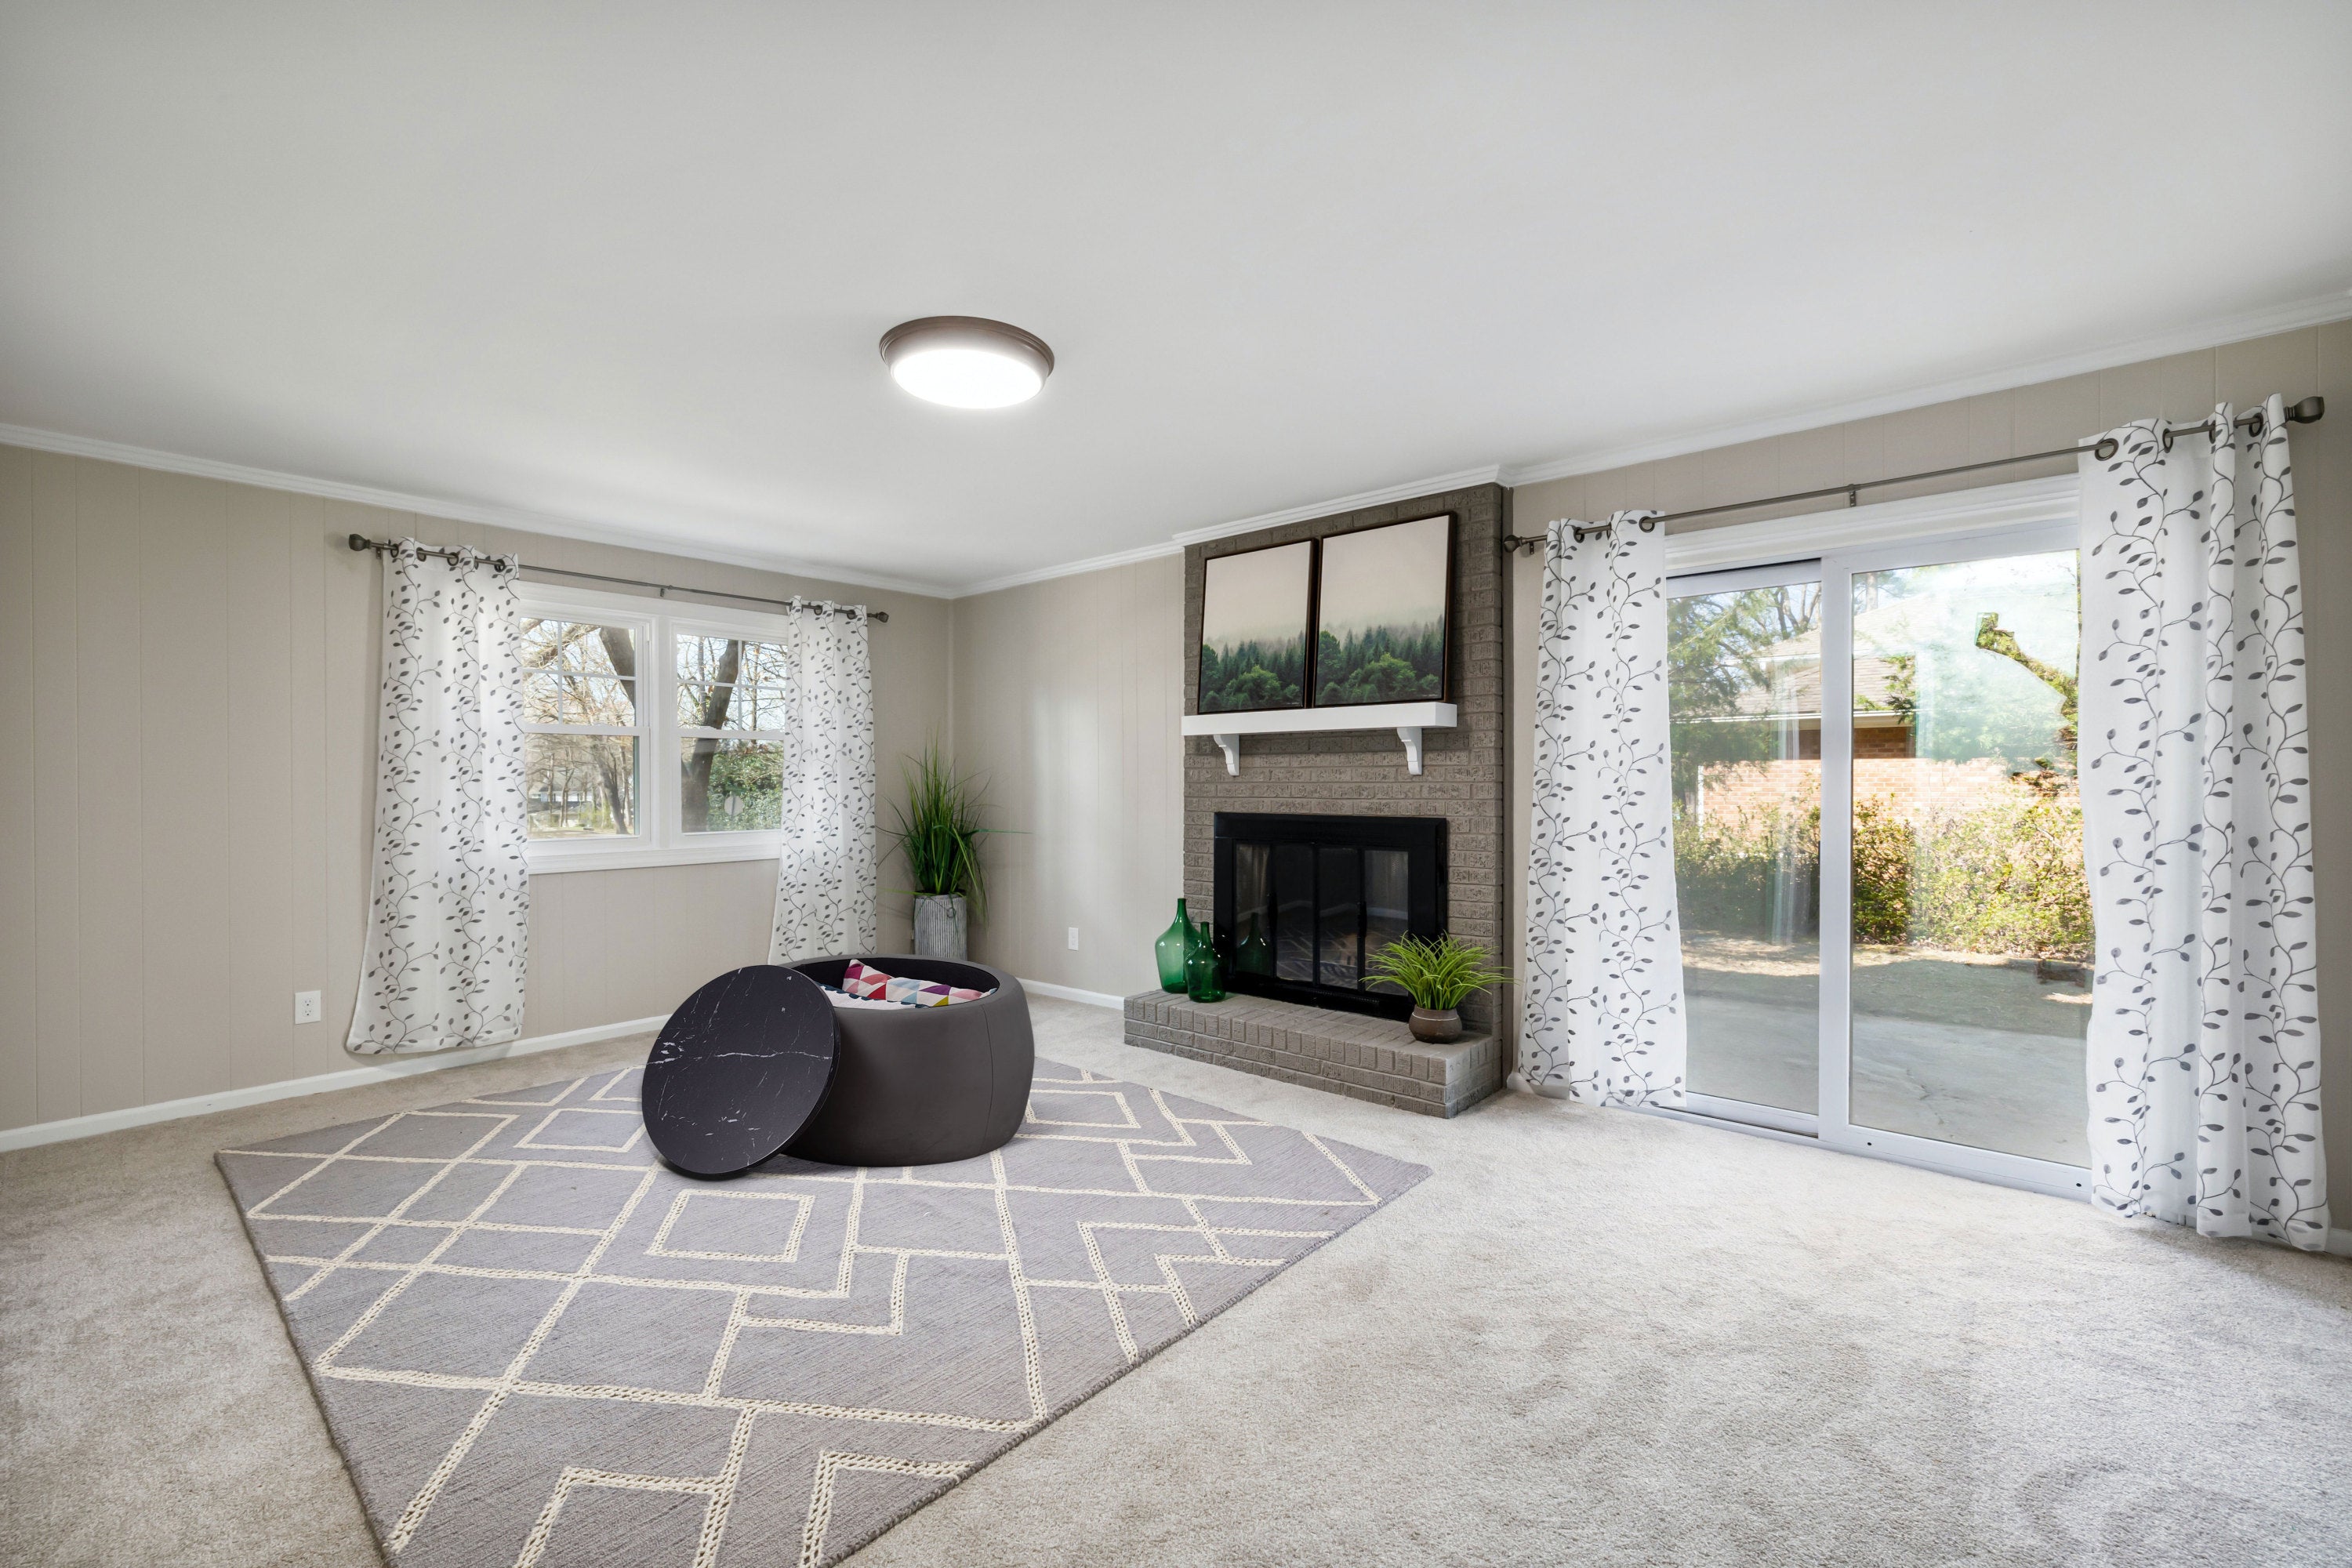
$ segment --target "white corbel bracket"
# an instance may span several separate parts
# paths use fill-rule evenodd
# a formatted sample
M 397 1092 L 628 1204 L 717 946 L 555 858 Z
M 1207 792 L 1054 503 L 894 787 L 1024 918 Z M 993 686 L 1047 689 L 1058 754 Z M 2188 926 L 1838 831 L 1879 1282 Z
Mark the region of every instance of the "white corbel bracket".
M 1231 732 L 1219 732 L 1213 736 L 1216 744 L 1223 750 L 1229 776 L 1239 776 L 1240 734 Z
M 1419 726 L 1400 726 L 1396 731 L 1405 748 L 1408 771 L 1412 775 L 1420 776 L 1423 771 L 1423 729 Z

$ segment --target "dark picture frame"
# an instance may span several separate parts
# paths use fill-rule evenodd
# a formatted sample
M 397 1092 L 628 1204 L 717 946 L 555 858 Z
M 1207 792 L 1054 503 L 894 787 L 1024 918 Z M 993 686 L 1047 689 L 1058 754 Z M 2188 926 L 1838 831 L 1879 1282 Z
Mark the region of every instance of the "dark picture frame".
M 1318 540 L 1314 595 L 1314 634 L 1307 707 L 1334 708 L 1451 700 L 1451 626 L 1457 515 L 1448 511 L 1326 535 Z
M 1304 709 L 1310 688 L 1318 552 L 1316 541 L 1306 540 L 1210 556 L 1204 559 L 1196 705 L 1200 714 Z

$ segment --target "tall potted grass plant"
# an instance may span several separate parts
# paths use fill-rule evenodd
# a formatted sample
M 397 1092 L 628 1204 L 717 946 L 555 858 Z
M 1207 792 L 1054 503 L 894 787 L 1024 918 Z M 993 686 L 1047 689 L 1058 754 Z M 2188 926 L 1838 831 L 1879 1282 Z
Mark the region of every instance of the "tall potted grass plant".
M 907 864 L 913 883 L 915 952 L 922 956 L 963 960 L 967 957 L 969 916 L 985 913 L 984 875 L 980 852 L 981 838 L 998 830 L 982 825 L 985 805 L 981 788 L 971 777 L 959 774 L 934 742 L 903 765 L 907 798 L 905 805 L 893 805 L 899 825 L 890 835 Z

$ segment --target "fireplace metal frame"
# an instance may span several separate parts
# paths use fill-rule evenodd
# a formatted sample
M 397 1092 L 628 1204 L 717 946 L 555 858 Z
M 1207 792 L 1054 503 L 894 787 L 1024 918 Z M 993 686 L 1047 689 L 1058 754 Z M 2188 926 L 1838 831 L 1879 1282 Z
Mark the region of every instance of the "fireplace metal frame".
M 1402 1019 L 1412 1013 L 1412 999 L 1401 993 L 1378 993 L 1236 972 L 1231 963 L 1234 942 L 1235 845 L 1241 841 L 1405 850 L 1413 872 L 1408 890 L 1407 931 L 1433 940 L 1445 931 L 1448 877 L 1446 818 L 1326 814 L 1265 814 L 1217 812 L 1213 818 L 1213 922 L 1221 952 L 1227 957 L 1225 982 L 1229 990 L 1326 1008 Z M 1358 939 L 1363 940 L 1365 918 L 1360 908 Z M 1279 931 L 1268 933 L 1278 947 Z M 1319 951 L 1314 968 L 1320 971 Z

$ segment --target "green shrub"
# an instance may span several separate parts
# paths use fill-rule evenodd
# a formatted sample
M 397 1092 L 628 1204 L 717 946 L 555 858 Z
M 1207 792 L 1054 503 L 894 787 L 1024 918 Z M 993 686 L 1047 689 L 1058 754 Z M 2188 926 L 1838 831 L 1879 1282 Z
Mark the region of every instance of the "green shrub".
M 1852 932 L 1854 942 L 2084 961 L 2092 954 L 2092 918 L 2083 861 L 2081 809 L 2074 796 L 2019 789 L 2012 796 L 1965 811 L 1935 813 L 1915 820 L 1898 816 L 1886 798 L 1857 802 L 1853 834 Z M 1817 935 L 1820 813 L 1759 809 L 1697 821 L 1678 808 L 1675 826 L 1677 886 L 1685 924 L 1694 930 L 1785 942 Z
M 1819 912 L 1812 894 L 1818 884 L 1820 812 L 1816 806 L 1802 813 L 1768 807 L 1732 814 L 1718 811 L 1703 822 L 1677 808 L 1675 824 L 1677 889 L 1686 925 L 1698 929 L 1791 941 L 1816 935 Z M 1792 897 L 1801 907 L 1788 907 Z
M 1919 851 L 1918 837 L 1911 823 L 1895 815 L 1882 800 L 1867 799 L 1856 803 L 1852 842 L 1853 879 L 1851 929 L 1855 942 L 1875 944 L 1902 944 L 1914 940 L 1916 927 L 1912 902 L 1912 879 Z
M 2092 915 L 2083 861 L 2082 815 L 2076 799 L 2020 793 L 2022 798 L 1935 819 L 1915 856 L 1911 891 L 1913 941 L 1957 951 L 2088 961 L 2092 952 Z

